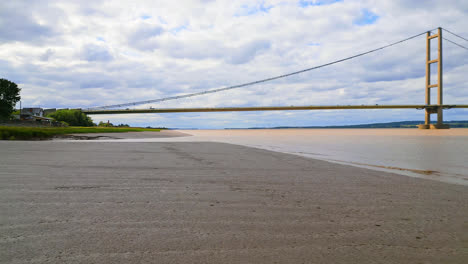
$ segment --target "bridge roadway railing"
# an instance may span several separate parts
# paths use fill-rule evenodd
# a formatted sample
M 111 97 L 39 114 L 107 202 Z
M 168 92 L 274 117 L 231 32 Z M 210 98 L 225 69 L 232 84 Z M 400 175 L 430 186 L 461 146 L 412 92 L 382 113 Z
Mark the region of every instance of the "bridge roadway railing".
M 196 112 L 224 112 L 247 111 L 269 111 L 292 110 L 336 110 L 359 109 L 427 109 L 436 113 L 440 106 L 444 109 L 459 108 L 468 108 L 468 105 L 441 105 L 443 106 L 435 105 L 336 105 L 332 106 L 276 106 L 254 107 L 223 107 L 201 108 L 160 108 L 138 109 L 121 109 L 105 110 L 79 109 L 83 112 L 90 115 L 107 114 L 155 113 L 173 113 Z

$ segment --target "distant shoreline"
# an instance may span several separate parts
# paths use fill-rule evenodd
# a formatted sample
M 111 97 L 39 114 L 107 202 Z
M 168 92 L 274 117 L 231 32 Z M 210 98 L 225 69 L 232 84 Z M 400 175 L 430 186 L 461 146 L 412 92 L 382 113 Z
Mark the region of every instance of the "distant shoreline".
M 330 129 L 353 128 L 417 128 L 417 125 L 425 123 L 422 121 L 400 121 L 398 122 L 377 123 L 350 125 L 323 126 L 289 126 L 267 127 L 262 127 L 240 128 L 224 128 L 227 129 L 292 129 L 299 129 L 303 128 L 312 129 Z M 462 120 L 458 121 L 447 121 L 443 124 L 448 124 L 452 128 L 468 128 L 468 120 Z

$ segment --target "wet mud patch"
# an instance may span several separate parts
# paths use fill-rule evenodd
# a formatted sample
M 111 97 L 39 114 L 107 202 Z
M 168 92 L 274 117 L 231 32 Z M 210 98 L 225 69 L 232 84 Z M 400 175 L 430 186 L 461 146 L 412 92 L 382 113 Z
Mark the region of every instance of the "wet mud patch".
M 53 188 L 56 190 L 81 190 L 96 189 L 103 188 L 107 186 L 93 185 L 71 185 L 69 186 L 57 186 Z

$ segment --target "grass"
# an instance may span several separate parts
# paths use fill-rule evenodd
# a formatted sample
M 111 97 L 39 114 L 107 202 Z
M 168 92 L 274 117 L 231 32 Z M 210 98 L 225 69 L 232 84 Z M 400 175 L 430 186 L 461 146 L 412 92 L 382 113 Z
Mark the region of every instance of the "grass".
M 0 126 L 0 140 L 20 140 L 43 139 L 48 139 L 58 135 L 72 134 L 79 133 L 107 133 L 130 132 L 139 132 L 146 131 L 159 132 L 161 129 L 155 129 L 132 127 L 52 127 L 48 128 L 36 127 L 20 127 Z

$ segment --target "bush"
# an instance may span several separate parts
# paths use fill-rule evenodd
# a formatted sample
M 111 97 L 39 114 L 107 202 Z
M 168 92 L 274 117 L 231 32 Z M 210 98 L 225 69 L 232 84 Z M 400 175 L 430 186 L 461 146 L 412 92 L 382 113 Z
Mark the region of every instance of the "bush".
M 100 121 L 98 125 L 96 126 L 101 127 L 113 127 L 115 126 L 111 123 Z
M 57 121 L 64 122 L 71 126 L 79 126 L 90 127 L 95 125 L 90 117 L 89 117 L 84 113 L 79 110 L 75 109 L 70 109 L 72 110 L 58 110 L 55 112 L 48 115 L 48 117 L 54 118 Z
M 120 124 L 116 126 L 113 123 L 100 121 L 97 126 L 100 127 L 117 127 L 126 128 L 131 127 L 127 124 Z

